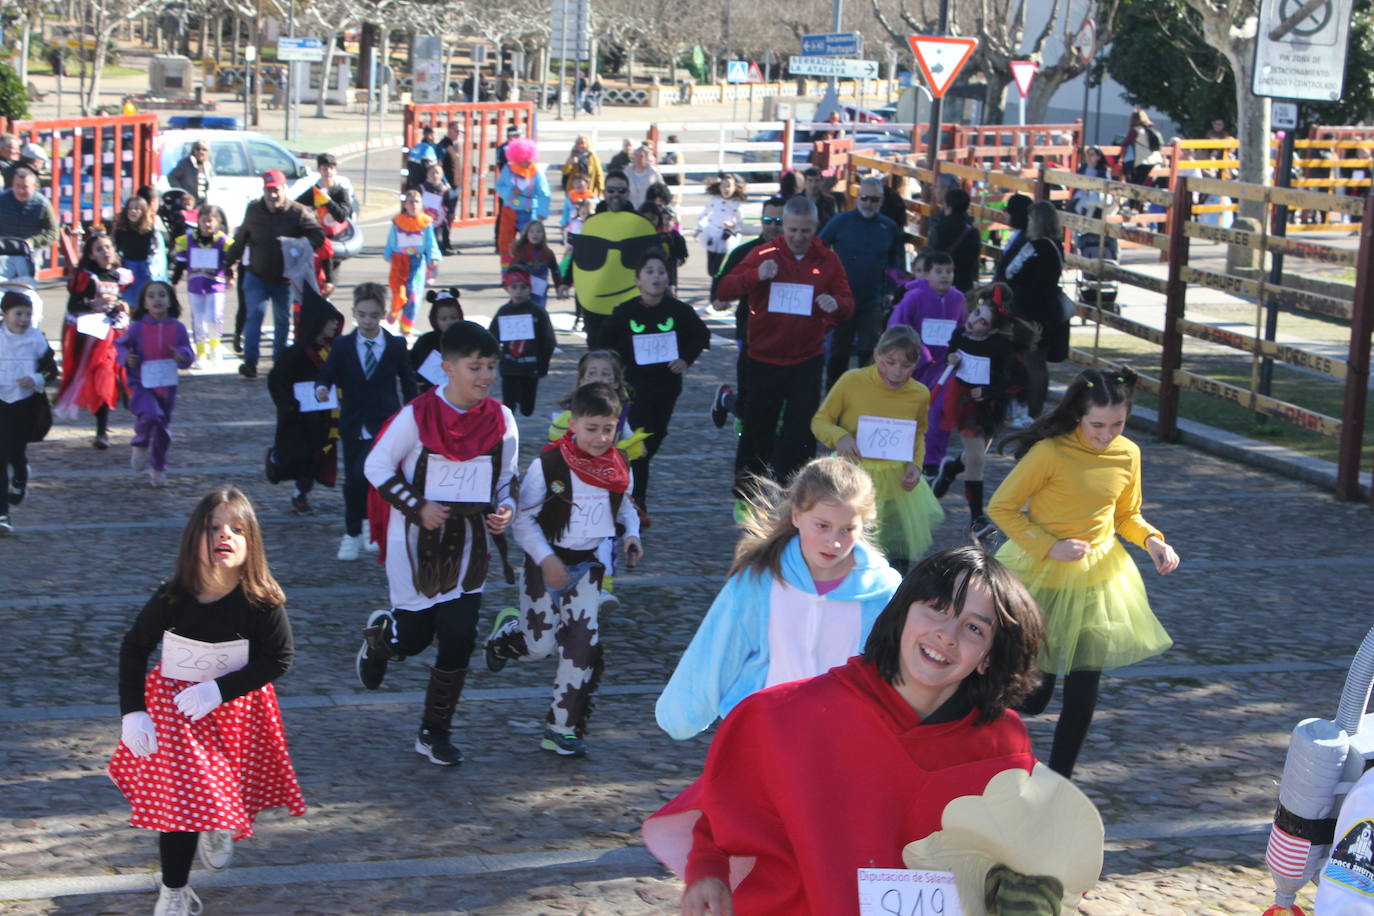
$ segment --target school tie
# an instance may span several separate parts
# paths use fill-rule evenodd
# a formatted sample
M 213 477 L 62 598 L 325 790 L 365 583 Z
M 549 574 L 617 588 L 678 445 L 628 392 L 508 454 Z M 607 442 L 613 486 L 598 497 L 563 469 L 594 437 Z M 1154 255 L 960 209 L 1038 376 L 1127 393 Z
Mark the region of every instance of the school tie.
M 377 366 L 377 359 L 373 349 L 376 341 L 370 340 L 364 340 L 366 351 L 364 361 L 364 371 L 366 379 L 370 379 L 375 371 Z

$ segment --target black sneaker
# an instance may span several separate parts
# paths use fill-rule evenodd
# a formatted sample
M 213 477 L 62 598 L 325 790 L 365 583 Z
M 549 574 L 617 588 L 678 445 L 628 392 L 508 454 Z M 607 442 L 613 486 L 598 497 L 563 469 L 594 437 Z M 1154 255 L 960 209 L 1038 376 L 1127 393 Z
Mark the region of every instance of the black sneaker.
M 733 400 L 733 388 L 727 384 L 720 384 L 717 388 L 714 396 L 710 413 L 713 424 L 717 428 L 723 428 L 728 418 L 729 406 L 727 399 Z
M 485 661 L 489 670 L 494 673 L 503 670 L 509 660 L 497 655 L 493 648 L 492 643 L 497 637 L 508 621 L 518 618 L 519 612 L 515 607 L 507 607 L 498 613 L 494 619 L 492 628 L 485 646 Z
M 947 494 L 953 483 L 964 470 L 964 465 L 961 457 L 951 459 L 947 457 L 942 460 L 939 471 L 931 487 L 937 499 L 942 498 Z
M 235 354 L 242 354 L 242 337 L 241 333 L 234 333 L 232 340 L 232 349 Z
M 256 367 L 245 363 L 241 363 L 238 369 L 238 373 L 246 379 L 256 379 L 258 375 Z
M 98 450 L 107 450 L 110 446 L 110 440 L 107 433 L 98 433 L 93 440 L 93 446 Z
M 584 740 L 574 733 L 561 733 L 556 731 L 551 727 L 546 727 L 540 745 L 541 749 L 551 751 L 560 756 L 571 757 L 585 757 L 587 752 Z
M 281 478 L 274 460 L 273 449 L 269 447 L 265 450 L 264 461 L 264 467 L 265 479 L 270 483 L 275 485 L 280 482 Z
M 13 531 L 13 526 L 8 515 L 0 515 L 0 537 L 12 535 Z
M 291 496 L 291 511 L 293 515 L 300 516 L 306 516 L 313 515 L 313 508 L 310 504 L 306 496 Z
M 11 483 L 8 493 L 8 501 L 11 506 L 16 506 L 21 504 L 26 494 L 27 486 L 27 482 L 23 483 Z
M 463 763 L 463 755 L 452 743 L 450 730 L 433 728 L 422 726 L 417 737 L 414 747 L 417 752 L 428 758 L 431 763 L 442 766 L 454 766 Z
M 976 543 L 981 545 L 991 535 L 998 530 L 995 524 L 985 515 L 979 515 L 972 520 L 969 529 L 970 538 Z
M 366 690 L 377 690 L 383 682 L 387 669 L 388 660 L 383 653 L 373 649 L 374 638 L 379 643 L 386 639 L 390 629 L 387 625 L 390 620 L 389 611 L 383 609 L 372 612 L 364 629 L 364 639 L 355 659 L 355 671 L 359 681 Z

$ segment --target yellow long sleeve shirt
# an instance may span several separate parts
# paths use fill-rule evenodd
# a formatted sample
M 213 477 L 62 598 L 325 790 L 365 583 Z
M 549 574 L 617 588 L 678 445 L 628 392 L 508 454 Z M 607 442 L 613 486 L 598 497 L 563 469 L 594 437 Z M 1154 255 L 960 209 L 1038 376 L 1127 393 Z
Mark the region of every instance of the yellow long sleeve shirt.
M 812 419 L 811 430 L 816 439 L 831 448 L 846 435 L 856 435 L 861 416 L 892 418 L 917 421 L 918 426 L 911 461 L 919 466 L 923 462 L 925 450 L 924 441 L 930 405 L 930 394 L 926 386 L 912 379 L 898 389 L 890 389 L 879 375 L 875 365 L 845 372 L 833 387 Z
M 1141 548 L 1149 536 L 1164 536 L 1141 516 L 1140 447 L 1124 436 L 1119 436 L 1103 452 L 1093 448 L 1077 430 L 1036 443 L 1016 465 L 994 494 L 986 509 L 992 521 L 1031 556 L 1042 560 L 1057 541 L 1076 537 L 1097 546 L 1117 533 Z

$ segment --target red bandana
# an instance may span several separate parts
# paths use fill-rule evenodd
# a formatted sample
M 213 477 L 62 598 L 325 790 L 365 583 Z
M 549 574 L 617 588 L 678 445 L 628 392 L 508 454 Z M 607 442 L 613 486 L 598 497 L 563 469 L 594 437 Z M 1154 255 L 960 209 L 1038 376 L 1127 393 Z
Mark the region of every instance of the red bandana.
M 425 449 L 454 461 L 466 461 L 487 453 L 504 437 L 505 428 L 503 412 L 500 403 L 490 398 L 485 398 L 469 410 L 462 412 L 450 409 L 442 403 L 437 389 L 431 389 L 411 402 L 420 440 Z
M 558 441 L 545 446 L 545 450 L 557 447 L 569 468 L 585 483 L 617 493 L 624 493 L 629 487 L 629 466 L 619 448 L 611 447 L 602 456 L 592 456 L 580 448 L 574 441 L 572 430 L 568 429 Z

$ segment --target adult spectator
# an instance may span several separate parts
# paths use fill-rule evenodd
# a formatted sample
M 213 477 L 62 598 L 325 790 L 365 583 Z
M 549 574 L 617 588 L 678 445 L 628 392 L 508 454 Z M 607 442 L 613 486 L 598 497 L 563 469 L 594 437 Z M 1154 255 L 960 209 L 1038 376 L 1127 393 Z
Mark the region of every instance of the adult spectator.
M 630 203 L 636 209 L 645 202 L 650 185 L 664 181 L 653 163 L 653 152 L 646 142 L 637 147 L 633 154 L 631 166 L 624 171 L 630 186 Z
M 206 201 L 211 180 L 214 176 L 214 168 L 210 158 L 209 142 L 202 140 L 193 141 L 190 152 L 182 158 L 168 175 L 168 182 L 171 187 L 181 189 L 194 196 L 198 204 Z
M 735 462 L 735 494 L 738 499 L 749 497 L 751 476 L 768 477 L 770 464 L 774 480 L 785 481 L 816 454 L 809 423 L 820 403 L 825 333 L 853 315 L 854 303 L 840 258 L 816 237 L 818 219 L 814 203 L 805 197 L 793 197 L 783 207 L 782 240 L 759 245 L 718 284 L 717 296 L 724 300 L 748 296 L 747 355 L 741 358 L 740 383 L 749 394 L 740 417 L 742 426 Z
M 439 162 L 445 178 L 449 185 L 455 188 L 459 186 L 459 176 L 464 175 L 466 144 L 460 121 L 450 121 L 447 125 L 445 137 L 441 138 L 436 146 Z
M 607 166 L 608 171 L 617 170 L 623 171 L 629 167 L 631 163 L 633 148 L 633 144 L 630 138 L 623 138 L 622 143 L 621 150 L 612 157 Z
M 630 188 L 629 179 L 623 171 L 613 169 L 606 173 L 604 190 L 605 196 L 596 206 L 595 213 L 627 211 L 635 211 L 630 201 Z
M 1056 208 L 1047 201 L 1038 201 L 1029 207 L 1025 240 L 1006 266 L 1005 277 L 1013 292 L 1012 316 L 1038 324 L 1041 331 L 1037 346 L 1024 354 L 1023 361 L 1027 377 L 1026 404 L 1032 419 L 1040 415 L 1048 392 L 1049 376 L 1047 363 L 1066 360 L 1069 347 L 1069 323 L 1062 317 L 1059 300 L 1059 283 L 1064 261 L 1060 240 L 1062 236 Z
M 884 197 L 880 209 L 881 213 L 889 218 L 902 230 L 905 236 L 909 213 L 906 204 L 907 177 L 893 172 L 884 183 L 883 190 Z
M 674 149 L 664 153 L 659 159 L 659 165 L 679 165 L 682 161 L 680 153 Z M 665 175 L 663 179 L 665 184 L 676 186 L 681 185 L 682 181 L 681 173 L 674 171 Z M 669 135 L 666 142 L 673 145 L 680 144 L 680 137 L 676 135 Z
M 235 255 L 246 250 L 249 255 L 244 280 L 246 314 L 244 327 L 243 360 L 238 372 L 246 378 L 256 378 L 262 326 L 268 303 L 272 304 L 274 325 L 273 356 L 275 360 L 286 347 L 289 327 L 290 285 L 285 276 L 281 238 L 305 238 L 316 251 L 325 243 L 325 233 L 310 210 L 286 197 L 286 180 L 282 171 L 273 169 L 263 173 L 263 196 L 249 203 L 233 241 Z
M 1029 209 L 1033 200 L 1024 194 L 1014 194 L 1006 201 L 1005 212 L 1011 232 L 1003 246 L 1003 250 L 995 267 L 993 279 L 996 282 L 1006 282 L 1006 269 L 1011 260 L 1015 257 L 1026 240 L 1025 232 L 1027 225 Z
M 841 260 L 855 305 L 852 318 L 836 323 L 830 336 L 829 357 L 826 368 L 827 391 L 848 368 L 857 337 L 858 363 L 861 368 L 872 362 L 873 351 L 884 326 L 884 308 L 890 301 L 890 282 L 886 272 L 904 267 L 904 241 L 901 229 L 891 220 L 879 212 L 883 198 L 883 181 L 871 175 L 860 182 L 857 208 L 837 215 L 820 230 L 819 237 Z
M 19 166 L 20 150 L 20 141 L 13 133 L 2 133 L 0 137 L 0 175 L 3 179 L 3 184 L 6 189 L 11 186 L 14 170 Z
M 578 134 L 568 156 L 561 169 L 562 177 L 562 190 L 566 193 L 569 189 L 573 178 L 579 175 L 585 176 L 588 182 L 587 188 L 595 197 L 601 197 L 603 193 L 605 177 L 598 155 L 591 149 L 587 134 Z
M 1131 183 L 1144 186 L 1151 186 L 1150 173 L 1155 167 L 1164 163 L 1164 158 L 1160 149 L 1163 144 L 1162 135 L 1154 128 L 1152 119 L 1144 109 L 1136 109 L 1131 113 L 1128 131 L 1121 144 L 1121 158 L 1125 179 Z M 1141 202 L 1133 202 L 1137 209 L 1143 209 Z
M 929 241 L 929 248 L 949 253 L 954 260 L 954 286 L 965 294 L 977 283 L 981 250 L 981 235 L 973 220 L 968 214 L 970 198 L 967 192 L 959 187 L 945 192 L 943 207 L 944 218 L 932 229 Z
M 6 237 L 23 239 L 32 248 L 34 260 L 18 255 L 10 255 L 3 258 L 3 267 L 0 274 L 9 279 L 34 276 L 43 253 L 58 240 L 58 223 L 51 205 L 38 190 L 38 177 L 27 168 L 16 167 L 13 171 L 11 188 L 0 192 L 0 233 Z
M 827 185 L 826 175 L 816 166 L 812 165 L 804 169 L 804 185 L 803 194 L 816 206 L 818 217 L 818 231 L 824 228 L 837 211 L 836 202 Z
M 330 244 L 317 250 L 317 269 L 322 279 L 320 293 L 327 297 L 333 292 L 339 259 L 333 256 L 334 241 L 349 232 L 351 219 L 358 209 L 350 180 L 338 174 L 337 158 L 330 153 L 321 153 L 316 158 L 319 181 L 297 197 L 295 201 L 313 212 Z

